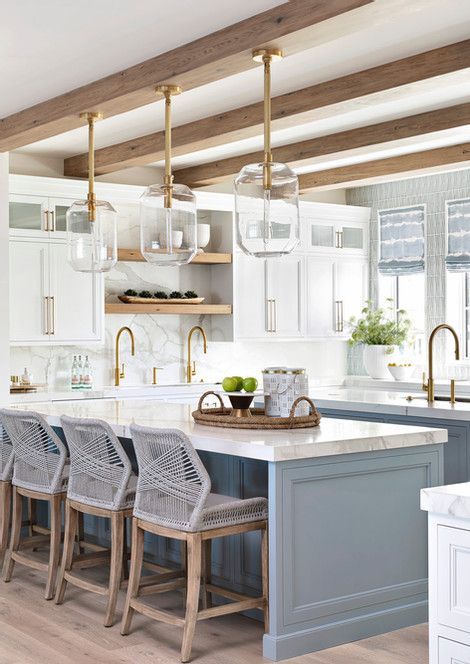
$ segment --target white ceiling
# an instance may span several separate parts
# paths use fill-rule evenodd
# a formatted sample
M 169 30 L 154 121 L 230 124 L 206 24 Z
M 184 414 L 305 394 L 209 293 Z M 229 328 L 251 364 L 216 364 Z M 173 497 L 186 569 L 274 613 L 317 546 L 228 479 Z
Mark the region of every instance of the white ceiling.
M 37 72 L 11 55 L 14 38 L 9 38 L 9 47 L 2 43 L 3 24 L 0 28 L 0 61 L 4 66 L 3 50 L 10 54 L 16 74 L 6 73 L 11 83 L 10 91 L 0 105 L 13 109 L 59 92 L 111 72 L 221 27 L 221 18 L 217 21 L 210 0 L 167 2 L 139 1 L 132 6 L 133 22 L 129 27 L 128 3 L 123 0 L 103 0 L 93 3 L 79 3 L 48 0 L 40 3 L 26 2 L 32 6 L 41 5 L 41 23 L 45 21 L 43 7 L 60 10 L 53 20 L 54 31 L 60 35 L 52 47 L 44 45 L 44 34 L 20 24 L 18 15 L 16 28 L 22 39 L 31 31 L 32 42 L 28 43 L 25 57 L 39 61 L 42 73 L 48 70 L 53 81 L 38 81 Z M 376 0 L 372 4 L 318 26 L 316 46 L 306 52 L 289 56 L 273 67 L 273 93 L 277 95 L 467 38 L 470 34 L 470 0 Z M 274 146 L 450 105 L 470 101 L 470 69 L 434 80 L 317 110 L 315 121 L 273 134 Z M 262 71 L 255 69 L 184 93 L 174 101 L 174 125 L 182 124 L 262 99 Z M 103 120 L 97 128 L 97 148 L 163 129 L 163 104 L 157 102 L 130 112 Z M 18 151 L 53 156 L 61 158 L 86 151 L 87 134 L 84 128 L 32 144 Z M 175 166 L 183 167 L 259 149 L 262 144 L 262 136 L 173 159 Z M 243 0 L 236 4 L 225 0 L 218 7 L 224 6 L 223 25 L 281 3 Z M 435 145 L 452 144 L 469 139 L 468 128 L 439 133 L 428 139 Z M 99 11 L 95 30 L 101 41 L 77 39 L 90 17 L 80 15 L 97 6 Z M 423 139 L 409 139 L 389 145 L 379 156 L 389 156 L 411 144 L 422 150 Z M 371 150 L 356 150 L 341 156 L 341 163 L 367 159 Z M 316 160 L 311 170 L 331 161 L 331 156 Z M 110 18 L 102 8 L 113 8 Z M 155 5 L 159 8 L 154 21 L 148 19 L 155 14 Z M 64 25 L 73 26 L 73 30 L 64 30 Z M 21 12 L 15 7 L 13 17 Z M 85 58 L 82 52 L 91 49 Z
M 253 15 L 281 4 L 285 0 L 238 0 L 234 2 L 223 1 L 223 11 L 214 11 L 214 0 L 95 0 L 18 0 L 2 7 L 0 27 L 0 118 L 143 61 Z

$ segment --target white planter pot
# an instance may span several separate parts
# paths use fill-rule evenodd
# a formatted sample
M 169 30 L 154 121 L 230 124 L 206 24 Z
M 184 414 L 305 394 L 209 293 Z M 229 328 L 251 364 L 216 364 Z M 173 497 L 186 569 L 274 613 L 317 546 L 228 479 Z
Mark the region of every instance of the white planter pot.
M 390 373 L 388 369 L 388 363 L 393 361 L 393 356 L 396 350 L 396 346 L 376 345 L 364 345 L 363 360 L 364 366 L 369 376 L 375 379 L 385 379 L 390 378 Z M 393 353 L 390 353 L 390 348 L 393 348 Z

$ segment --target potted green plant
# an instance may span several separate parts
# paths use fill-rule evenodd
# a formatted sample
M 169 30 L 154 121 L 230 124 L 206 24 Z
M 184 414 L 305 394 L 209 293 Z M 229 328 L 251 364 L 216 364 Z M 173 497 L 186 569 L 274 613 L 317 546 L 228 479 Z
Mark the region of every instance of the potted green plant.
M 364 344 L 363 364 L 369 376 L 376 379 L 383 379 L 389 377 L 388 365 L 390 358 L 400 346 L 409 341 L 411 322 L 405 310 L 399 309 L 396 316 L 393 307 L 381 308 L 374 309 L 370 300 L 362 310 L 362 315 L 359 319 L 351 318 L 349 322 L 353 328 L 349 342 L 352 346 L 359 344 Z

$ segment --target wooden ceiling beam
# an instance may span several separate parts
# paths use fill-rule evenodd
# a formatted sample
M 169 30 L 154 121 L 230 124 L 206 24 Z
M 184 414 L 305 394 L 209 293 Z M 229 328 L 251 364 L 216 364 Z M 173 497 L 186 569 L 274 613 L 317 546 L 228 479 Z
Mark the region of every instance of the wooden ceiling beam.
M 320 156 L 331 155 L 353 149 L 375 146 L 397 140 L 421 136 L 470 124 L 470 103 L 466 103 L 367 126 L 353 129 L 277 147 L 272 150 L 275 161 L 286 163 L 293 167 L 305 166 Z M 259 162 L 262 158 L 262 151 L 242 155 L 178 170 L 175 174 L 178 181 L 192 187 L 204 186 L 221 182 L 238 173 L 245 164 Z
M 316 109 L 392 89 L 469 68 L 470 58 L 470 40 L 449 45 L 308 87 L 300 90 L 274 97 L 272 101 L 272 126 L 274 131 L 313 121 Z M 263 101 L 172 128 L 173 156 L 178 156 L 262 134 L 263 112 Z M 148 164 L 163 159 L 164 149 L 164 132 L 156 132 L 97 150 L 95 156 L 95 166 L 97 174 L 104 174 L 132 166 Z M 66 158 L 64 174 L 73 177 L 85 177 L 87 173 L 87 154 Z
M 384 159 L 375 160 L 329 169 L 299 175 L 299 183 L 301 192 L 306 192 L 313 189 L 322 188 L 329 188 L 340 185 L 344 186 L 351 185 L 357 186 L 358 181 L 365 184 L 369 181 L 375 181 L 380 178 L 388 178 L 396 175 L 416 172 L 438 167 L 446 166 L 470 164 L 470 143 L 461 144 L 412 153 Z
M 273 41 L 290 54 L 302 50 L 311 45 L 309 30 L 319 23 L 372 2 L 374 0 L 290 0 L 278 6 L 121 71 L 20 111 L 0 120 L 0 151 L 7 151 L 81 126 L 84 122 L 78 118 L 81 111 L 100 111 L 107 117 L 128 111 L 155 101 L 154 87 L 160 83 L 177 83 L 187 90 L 245 71 L 255 66 L 251 58 L 251 48 L 266 45 Z

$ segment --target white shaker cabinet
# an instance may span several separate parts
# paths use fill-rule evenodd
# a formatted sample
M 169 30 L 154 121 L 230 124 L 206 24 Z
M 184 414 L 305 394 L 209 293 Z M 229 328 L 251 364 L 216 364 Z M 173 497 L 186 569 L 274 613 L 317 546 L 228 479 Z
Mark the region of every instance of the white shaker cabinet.
M 52 300 L 51 304 L 53 317 L 51 334 L 56 342 L 74 343 L 100 340 L 102 336 L 102 322 L 104 295 L 102 289 L 102 276 L 98 274 L 77 272 L 70 265 L 67 259 L 67 245 L 63 243 L 50 243 L 50 264 L 51 282 L 50 291 Z
M 9 278 L 10 298 L 10 341 L 15 342 L 26 342 L 30 343 L 43 342 L 49 339 L 47 317 L 48 313 L 49 279 L 49 242 L 10 240 Z
M 70 344 L 100 341 L 102 337 L 103 321 L 103 302 L 102 276 L 75 272 L 68 263 L 66 242 L 13 237 L 10 241 L 10 340 L 13 345 L 36 344 Z
M 268 332 L 271 336 L 288 337 L 298 337 L 302 335 L 302 269 L 303 261 L 301 256 L 294 254 L 285 257 L 266 260 L 267 325 Z
M 237 285 L 236 320 L 238 338 L 285 338 L 302 336 L 302 256 L 292 255 L 280 258 L 260 259 L 237 253 L 235 257 L 236 263 L 236 281 Z
M 335 263 L 334 259 L 315 256 L 308 256 L 306 259 L 306 284 L 307 316 L 307 336 L 312 337 L 331 337 L 335 330 L 335 322 L 334 318 L 338 306 L 334 304 L 334 279 Z
M 239 339 L 262 338 L 268 336 L 268 315 L 266 281 L 266 261 L 261 259 L 251 257 L 238 252 L 234 257 L 236 274 L 236 301 L 235 305 L 236 315 L 235 319 L 236 333 Z
M 347 337 L 349 333 L 348 322 L 352 316 L 357 316 L 363 307 L 367 298 L 367 265 L 364 260 L 351 258 L 337 258 L 309 255 L 306 260 L 307 337 Z
M 458 484 L 421 489 L 421 508 L 428 512 L 429 553 L 429 664 L 470 664 L 470 482 Z

